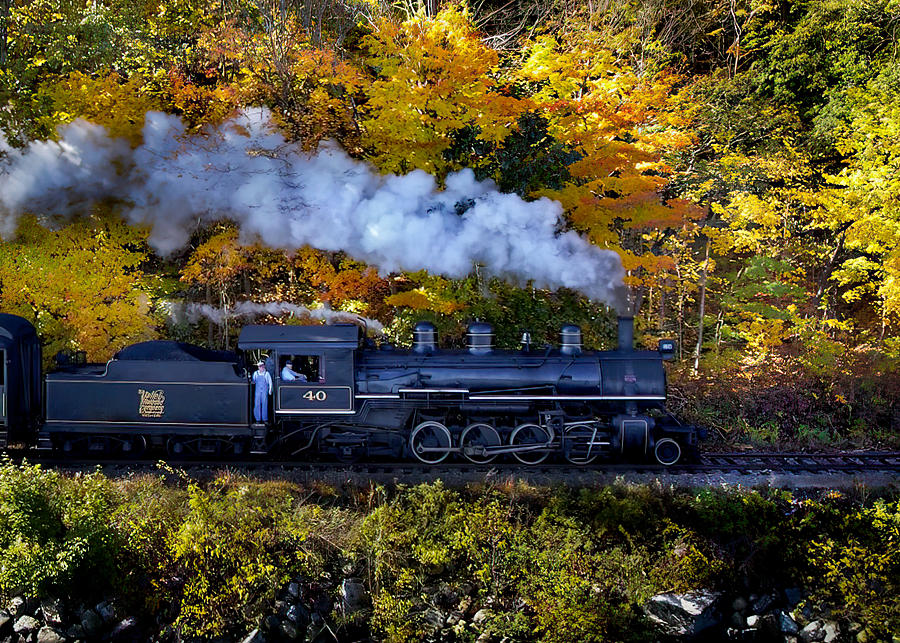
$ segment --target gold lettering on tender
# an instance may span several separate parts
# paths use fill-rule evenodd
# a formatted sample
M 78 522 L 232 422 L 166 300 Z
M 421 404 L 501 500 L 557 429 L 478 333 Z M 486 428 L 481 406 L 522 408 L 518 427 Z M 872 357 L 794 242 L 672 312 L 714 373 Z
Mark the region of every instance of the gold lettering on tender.
M 138 391 L 140 398 L 139 407 L 138 411 L 140 416 L 148 418 L 161 418 L 165 410 L 165 394 L 163 390 L 148 391 L 140 388 Z

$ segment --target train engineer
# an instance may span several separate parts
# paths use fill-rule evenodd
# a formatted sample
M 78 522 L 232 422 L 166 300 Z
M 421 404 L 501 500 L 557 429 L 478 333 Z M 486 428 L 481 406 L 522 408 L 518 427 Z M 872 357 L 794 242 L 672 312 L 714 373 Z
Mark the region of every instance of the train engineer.
M 287 360 L 281 372 L 281 379 L 284 381 L 297 381 L 306 382 L 307 378 L 304 374 L 297 372 L 292 369 L 293 364 L 291 360 Z

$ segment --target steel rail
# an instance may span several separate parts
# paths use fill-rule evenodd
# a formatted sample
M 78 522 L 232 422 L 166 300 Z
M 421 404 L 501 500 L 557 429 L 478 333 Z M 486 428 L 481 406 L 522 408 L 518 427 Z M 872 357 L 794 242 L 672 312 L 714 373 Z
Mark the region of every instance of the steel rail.
M 751 451 L 702 453 L 697 461 L 676 464 L 668 467 L 653 463 L 634 463 L 599 460 L 587 465 L 559 462 L 531 465 L 515 462 L 495 462 L 484 464 L 468 462 L 443 462 L 433 465 L 410 461 L 359 462 L 351 463 L 338 461 L 235 459 L 181 459 L 147 456 L 141 459 L 71 457 L 22 451 L 9 453 L 13 461 L 25 460 L 61 470 L 81 470 L 99 467 L 104 470 L 145 471 L 158 469 L 158 462 L 163 461 L 172 468 L 186 473 L 231 470 L 249 473 L 293 473 L 308 476 L 342 474 L 393 476 L 400 480 L 405 476 L 434 478 L 446 475 L 516 476 L 557 478 L 564 480 L 569 473 L 580 477 L 593 474 L 665 473 L 673 476 L 696 473 L 834 473 L 871 472 L 900 473 L 900 451 L 859 451 L 829 454 L 798 452 L 763 452 Z

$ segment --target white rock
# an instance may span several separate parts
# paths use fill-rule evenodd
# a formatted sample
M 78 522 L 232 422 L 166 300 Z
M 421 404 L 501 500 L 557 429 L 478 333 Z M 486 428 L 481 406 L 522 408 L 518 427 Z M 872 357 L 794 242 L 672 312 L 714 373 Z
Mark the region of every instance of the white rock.
M 253 629 L 240 643 L 264 643 L 265 639 L 259 629 Z
M 19 618 L 14 624 L 13 629 L 16 634 L 26 635 L 31 632 L 38 630 L 41 626 L 40 622 L 32 616 L 24 615 Z
M 54 626 L 58 626 L 62 625 L 62 621 L 61 616 L 62 606 L 60 601 L 56 599 L 46 599 L 41 601 L 41 612 L 45 621 L 49 624 Z
M 825 636 L 824 622 L 820 620 L 815 620 L 806 625 L 799 633 L 800 639 L 807 643 L 823 641 Z
M 653 596 L 644 607 L 645 612 L 650 620 L 667 635 L 681 637 L 690 637 L 718 624 L 716 607 L 721 597 L 720 593 L 704 590 L 700 590 L 683 594 L 675 594 L 669 593 Z
M 840 639 L 841 631 L 839 624 L 833 621 L 827 621 L 824 626 L 824 632 L 825 634 L 823 639 L 824 643 L 834 643 Z
M 484 609 L 480 609 L 474 614 L 472 621 L 477 624 L 484 622 L 488 618 L 490 614 L 490 610 Z
M 52 628 L 44 625 L 40 630 L 37 636 L 37 643 L 65 643 L 67 640 Z
M 6 608 L 10 615 L 14 617 L 20 616 L 24 609 L 25 604 L 25 600 L 22 596 L 17 596 L 12 598 Z

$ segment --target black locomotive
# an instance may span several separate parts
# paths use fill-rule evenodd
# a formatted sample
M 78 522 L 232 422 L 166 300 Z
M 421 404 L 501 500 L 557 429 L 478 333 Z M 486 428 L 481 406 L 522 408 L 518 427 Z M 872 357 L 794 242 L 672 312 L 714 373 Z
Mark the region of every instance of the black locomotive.
M 2 353 L 3 441 L 35 442 L 38 448 L 64 452 L 140 453 L 148 449 L 164 449 L 174 456 L 295 455 L 312 450 L 344 460 L 413 457 L 426 464 L 440 463 L 455 453 L 475 463 L 487 463 L 506 455 L 526 464 L 538 464 L 554 454 L 581 466 L 602 457 L 649 458 L 668 466 L 694 450 L 703 431 L 680 423 L 665 412 L 666 380 L 663 361 L 672 357 L 674 343 L 663 340 L 656 352 L 633 349 L 633 319 L 620 317 L 618 349 L 593 353 L 582 350 L 580 329 L 572 324 L 562 327 L 560 347 L 533 349 L 525 336 L 521 351 L 495 351 L 491 326 L 478 322 L 469 325 L 465 350 L 439 350 L 434 326 L 426 321 L 416 324 L 412 351 L 397 350 L 387 345 L 377 349 L 356 325 L 310 326 L 246 326 L 240 334 L 237 353 L 212 351 L 176 342 L 146 342 L 125 348 L 106 364 L 85 364 L 82 358 L 58 359 L 58 367 L 40 380 L 40 345 L 32 325 L 19 317 L 0 314 L 0 349 Z M 253 422 L 253 386 L 244 365 L 262 360 L 273 382 L 268 422 Z M 289 359 L 302 376 L 290 382 L 278 376 Z

